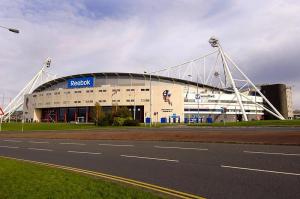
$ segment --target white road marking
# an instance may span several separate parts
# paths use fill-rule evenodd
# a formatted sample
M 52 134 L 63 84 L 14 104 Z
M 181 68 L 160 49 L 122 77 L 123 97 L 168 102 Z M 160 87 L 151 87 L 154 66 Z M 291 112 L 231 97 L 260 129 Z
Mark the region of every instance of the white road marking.
M 58 144 L 69 145 L 85 145 L 87 144 L 79 143 L 60 143 Z
M 93 152 L 89 152 L 75 151 L 67 151 L 70 153 L 74 153 L 83 154 L 87 154 L 98 155 L 102 153 Z
M 161 146 L 154 146 L 155 148 L 168 149 L 174 149 L 189 150 L 197 150 L 202 151 L 206 151 L 209 149 L 201 148 L 190 148 L 176 147 Z
M 52 149 L 48 149 L 34 148 L 28 148 L 26 149 L 32 150 L 45 151 L 54 151 Z
M 104 146 L 108 146 L 121 147 L 134 147 L 134 145 L 129 145 L 119 144 L 121 145 L 117 144 L 99 144 L 97 145 Z
M 15 142 L 19 143 L 20 142 L 24 142 L 20 140 L 4 140 L 2 141 L 9 142 Z
M 300 154 L 296 154 L 286 153 L 278 153 L 268 152 L 254 151 L 242 151 L 245 153 L 259 154 L 274 155 L 278 155 L 293 156 L 300 156 Z
M 274 173 L 278 174 L 291 175 L 300 176 L 300 173 L 292 173 L 288 172 L 274 171 L 270 170 L 256 169 L 248 168 L 240 167 L 232 166 L 224 165 L 220 165 L 222 166 L 220 167 L 233 169 L 246 170 L 260 172 Z
M 48 144 L 50 142 L 37 141 L 29 141 L 29 143 L 42 144 Z
M 174 162 L 178 163 L 179 161 L 180 160 L 165 159 L 160 158 L 146 157 L 140 156 L 126 155 L 120 155 L 120 156 L 129 158 L 133 158 L 146 159 L 152 160 L 165 161 Z
M 0 146 L 0 147 L 5 148 L 7 148 L 16 149 L 20 147 L 10 146 Z

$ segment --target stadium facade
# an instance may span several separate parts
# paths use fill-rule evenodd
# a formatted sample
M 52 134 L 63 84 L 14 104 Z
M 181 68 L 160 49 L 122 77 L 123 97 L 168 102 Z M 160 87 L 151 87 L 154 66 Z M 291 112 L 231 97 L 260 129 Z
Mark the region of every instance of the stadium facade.
M 242 120 L 242 113 L 235 94 L 231 91 L 215 87 L 181 79 L 146 74 L 124 73 L 91 73 L 87 74 L 80 74 L 58 78 L 43 84 L 38 87 L 30 94 L 25 95 L 23 107 L 25 120 L 39 122 L 93 122 L 92 110 L 97 101 L 105 112 L 110 111 L 113 106 L 119 107 L 126 106 L 132 112 L 132 117 L 141 122 L 150 122 L 151 117 L 153 122 L 172 123 L 193 122 L 222 121 L 220 120 L 233 121 Z M 254 103 L 263 104 L 263 99 L 254 92 L 247 90 L 244 93 L 248 98 L 242 97 L 243 104 L 249 120 L 254 119 L 262 119 L 264 113 L 262 108 Z

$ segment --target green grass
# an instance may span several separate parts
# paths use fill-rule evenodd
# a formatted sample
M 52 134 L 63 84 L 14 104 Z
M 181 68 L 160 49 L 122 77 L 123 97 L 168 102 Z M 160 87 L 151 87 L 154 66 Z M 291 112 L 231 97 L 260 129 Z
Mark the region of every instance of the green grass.
M 31 131 L 64 130 L 77 130 L 94 129 L 98 129 L 121 128 L 150 128 L 149 124 L 146 125 L 142 124 L 139 126 L 128 127 L 124 126 L 110 126 L 104 127 L 96 126 L 93 124 L 84 124 L 64 123 L 24 123 L 24 131 Z M 222 122 L 218 122 L 210 124 L 206 123 L 194 124 L 187 124 L 190 126 L 217 126 L 215 127 L 221 126 L 300 126 L 300 120 L 263 120 L 259 121 L 239 122 L 226 122 L 225 124 Z M 22 122 L 17 123 L 13 122 L 11 123 L 2 123 L 2 131 L 22 131 Z M 175 123 L 175 124 L 170 123 L 162 124 L 158 123 L 156 124 L 152 124 L 152 127 L 156 127 L 158 128 L 167 126 L 171 126 L 186 125 L 182 124 Z
M 261 121 L 257 121 L 239 122 L 225 122 L 225 124 L 222 122 L 214 123 L 210 124 L 206 123 L 194 124 L 188 124 L 191 126 L 229 126 L 300 126 L 300 120 L 259 120 Z
M 55 199 L 65 198 L 70 199 L 89 199 L 98 198 L 109 199 L 116 198 L 114 199 L 129 198 L 141 198 L 150 199 L 159 198 L 159 197 L 149 192 L 118 184 L 74 173 L 39 165 L 13 160 L 2 158 L 0 158 L 0 198 L 5 199 Z
M 86 124 L 58 123 L 24 123 L 24 131 L 44 130 L 74 130 L 79 129 L 77 130 L 86 129 L 91 129 L 98 128 L 93 124 Z M 21 131 L 22 129 L 22 124 L 21 122 L 15 123 L 17 122 L 13 122 L 11 123 L 3 123 L 2 126 L 2 130 L 5 131 Z

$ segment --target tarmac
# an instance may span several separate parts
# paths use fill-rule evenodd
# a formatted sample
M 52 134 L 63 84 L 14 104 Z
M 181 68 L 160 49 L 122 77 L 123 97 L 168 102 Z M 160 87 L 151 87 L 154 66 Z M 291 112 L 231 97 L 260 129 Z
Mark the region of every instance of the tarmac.
M 20 138 L 0 138 L 0 156 L 4 156 L 48 163 L 87 170 L 93 172 L 98 172 L 135 180 L 207 198 L 300 198 L 300 146 L 242 144 L 234 144 L 164 141 L 96 140 Z M 286 127 L 284 130 L 290 132 L 299 132 Z M 231 132 L 233 128 L 227 129 Z M 180 132 L 177 127 L 176 131 Z

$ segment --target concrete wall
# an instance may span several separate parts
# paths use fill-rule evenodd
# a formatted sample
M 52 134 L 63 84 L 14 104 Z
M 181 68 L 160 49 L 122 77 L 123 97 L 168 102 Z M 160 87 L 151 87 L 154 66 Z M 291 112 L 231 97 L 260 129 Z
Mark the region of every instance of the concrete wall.
M 265 85 L 261 86 L 261 90 L 262 92 L 265 96 L 272 104 L 282 115 L 284 118 L 288 119 L 288 105 L 287 100 L 288 102 L 287 93 L 287 88 L 285 84 L 274 84 L 270 85 Z M 267 112 L 265 112 L 265 119 L 277 119 L 277 118 Z M 269 106 L 265 103 L 266 106 L 268 107 Z

